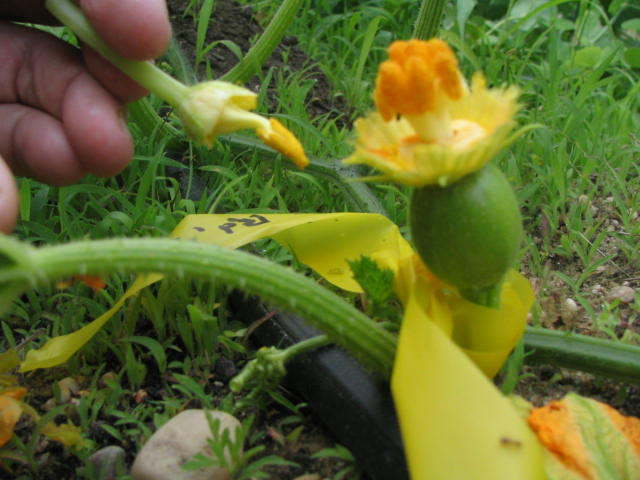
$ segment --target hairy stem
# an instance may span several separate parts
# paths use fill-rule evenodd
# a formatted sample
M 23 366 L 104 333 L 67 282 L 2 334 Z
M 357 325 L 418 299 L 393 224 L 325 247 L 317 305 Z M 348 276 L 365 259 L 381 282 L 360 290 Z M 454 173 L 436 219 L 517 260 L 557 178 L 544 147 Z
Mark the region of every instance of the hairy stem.
M 442 20 L 443 11 L 446 0 L 422 0 L 416 21 L 414 25 L 413 38 L 426 40 L 436 36 L 440 27 Z
M 11 257 L 25 259 L 0 267 L 0 286 L 35 284 L 79 274 L 107 275 L 116 272 L 149 273 L 162 273 L 181 277 L 186 276 L 222 282 L 231 287 L 246 291 L 300 315 L 317 328 L 321 330 L 334 342 L 344 347 L 367 366 L 389 378 L 395 354 L 396 339 L 355 308 L 311 279 L 292 270 L 256 256 L 222 247 L 189 241 L 173 239 L 117 239 L 74 242 L 62 245 L 33 248 L 4 238 L 0 245 L 0 261 L 3 249 L 11 251 Z
M 46 0 L 46 8 L 79 38 L 118 68 L 144 87 L 173 106 L 178 105 L 189 88 L 158 68 L 152 62 L 135 61 L 122 56 L 115 52 L 103 41 L 90 24 L 80 9 L 71 0 Z
M 592 374 L 633 384 L 640 385 L 640 347 L 610 340 L 536 327 L 527 327 L 524 337 L 525 353 L 525 363 L 537 365 L 546 364 L 587 372 Z

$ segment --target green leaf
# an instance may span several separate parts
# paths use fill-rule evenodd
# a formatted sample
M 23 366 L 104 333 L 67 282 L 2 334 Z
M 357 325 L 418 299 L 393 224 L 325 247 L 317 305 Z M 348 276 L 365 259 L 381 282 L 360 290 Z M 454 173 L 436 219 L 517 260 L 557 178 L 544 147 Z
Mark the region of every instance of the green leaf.
M 635 18 L 625 21 L 621 24 L 621 28 L 624 30 L 633 30 L 640 31 L 640 18 Z
M 578 66 L 588 68 L 592 68 L 596 66 L 600 60 L 602 56 L 602 48 L 595 46 L 589 46 L 591 47 L 586 47 L 575 52 L 574 59 L 574 64 Z
M 166 370 L 167 362 L 165 351 L 163 346 L 156 340 L 152 338 L 143 336 L 131 336 L 123 339 L 122 341 L 130 342 L 139 344 L 147 348 L 153 356 L 156 361 L 158 368 L 161 373 Z
M 457 20 L 460 37 L 464 38 L 465 25 L 466 25 L 468 19 L 476 5 L 478 1 L 474 0 L 457 0 Z
M 379 267 L 377 263 L 368 257 L 363 256 L 358 260 L 348 262 L 354 274 L 354 279 L 358 282 L 365 292 L 370 301 L 376 303 L 385 303 L 393 297 L 393 283 L 394 275 L 391 270 Z
M 631 67 L 636 68 L 640 68 L 640 47 L 632 47 L 625 50 L 624 55 L 624 59 Z
M 394 275 L 393 271 L 381 267 L 369 257 L 364 256 L 357 260 L 349 262 L 353 274 L 353 278 L 358 282 L 364 291 L 368 302 L 366 306 L 366 313 L 370 316 L 375 318 L 392 321 L 392 324 L 399 324 L 401 316 L 401 309 L 394 290 Z

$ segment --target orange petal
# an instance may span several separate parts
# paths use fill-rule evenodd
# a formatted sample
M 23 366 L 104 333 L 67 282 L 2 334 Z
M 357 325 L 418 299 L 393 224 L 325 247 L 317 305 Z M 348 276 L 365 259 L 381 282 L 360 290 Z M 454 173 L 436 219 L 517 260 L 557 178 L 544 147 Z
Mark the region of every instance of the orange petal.
M 396 115 L 418 115 L 434 110 L 438 98 L 447 97 L 454 100 L 460 99 L 464 91 L 457 60 L 453 51 L 443 40 L 433 39 L 428 41 L 412 40 L 408 42 L 400 41 L 392 43 L 388 49 L 389 59 L 381 64 L 376 84 L 375 100 L 378 111 L 387 122 Z
M 13 435 L 15 425 L 18 421 L 21 415 L 22 411 L 18 402 L 12 397 L 2 394 L 4 395 L 0 395 L 0 447 L 7 443 Z
M 555 455 L 567 468 L 581 475 L 586 479 L 593 477 L 586 447 L 581 436 L 579 426 L 572 417 L 569 405 L 565 400 L 551 402 L 543 407 L 532 409 L 527 420 L 528 424 L 534 431 L 545 448 Z
M 102 278 L 98 276 L 90 275 L 75 275 L 74 279 L 83 283 L 90 287 L 95 293 L 97 293 L 105 288 L 106 284 Z

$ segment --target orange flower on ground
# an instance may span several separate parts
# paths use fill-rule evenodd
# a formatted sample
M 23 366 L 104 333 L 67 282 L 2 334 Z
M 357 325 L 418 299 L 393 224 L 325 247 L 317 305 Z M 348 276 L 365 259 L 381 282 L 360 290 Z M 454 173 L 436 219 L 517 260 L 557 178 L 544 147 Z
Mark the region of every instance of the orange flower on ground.
M 546 450 L 546 469 L 550 480 L 602 480 L 606 479 L 627 480 L 640 480 L 640 419 L 621 415 L 618 411 L 606 404 L 574 394 L 570 394 L 561 400 L 552 402 L 543 407 L 531 409 L 527 420 Z
M 6 391 L 0 392 L 0 447 L 7 443 L 13 435 L 15 425 L 16 425 L 22 414 L 22 409 L 20 405 L 20 402 L 26 394 L 26 390 L 22 387 L 16 387 Z

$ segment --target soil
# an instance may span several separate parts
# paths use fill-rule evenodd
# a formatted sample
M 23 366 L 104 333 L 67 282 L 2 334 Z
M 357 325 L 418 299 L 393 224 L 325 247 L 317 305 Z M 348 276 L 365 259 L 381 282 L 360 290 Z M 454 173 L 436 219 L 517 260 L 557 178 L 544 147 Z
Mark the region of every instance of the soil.
M 260 77 L 265 75 L 270 69 L 283 70 L 287 73 L 305 71 L 307 77 L 314 80 L 305 103 L 310 119 L 329 113 L 335 113 L 338 125 L 351 115 L 343 115 L 349 108 L 341 97 L 333 95 L 330 83 L 327 78 L 299 46 L 296 37 L 286 35 L 275 49 L 271 56 L 262 66 L 262 75 L 256 75 L 243 85 L 257 93 L 261 85 Z M 234 43 L 245 55 L 252 43 L 265 27 L 259 23 L 250 5 L 245 5 L 229 0 L 216 0 L 204 45 L 209 45 L 215 42 L 225 41 Z M 184 12 L 190 2 L 186 0 L 167 0 L 174 36 L 182 52 L 188 56 L 196 51 L 197 34 L 192 17 Z M 218 78 L 233 68 L 239 61 L 235 52 L 220 42 L 206 54 L 211 70 L 211 78 Z M 273 83 L 268 89 L 266 104 L 269 111 L 274 111 L 278 104 Z M 204 61 L 199 66 L 196 76 L 200 80 L 208 78 Z

